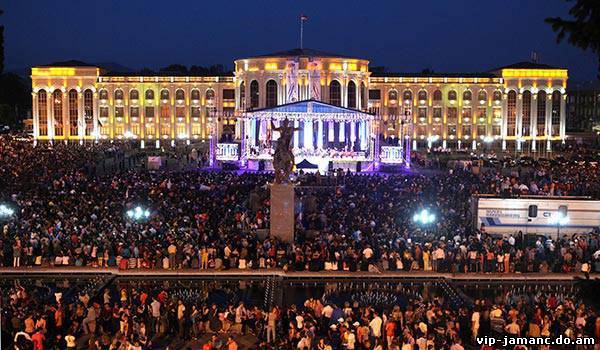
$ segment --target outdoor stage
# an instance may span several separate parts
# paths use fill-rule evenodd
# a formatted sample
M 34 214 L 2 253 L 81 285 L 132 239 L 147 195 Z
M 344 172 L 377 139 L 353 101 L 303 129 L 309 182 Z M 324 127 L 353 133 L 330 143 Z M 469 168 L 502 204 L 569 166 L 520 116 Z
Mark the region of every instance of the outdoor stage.
M 335 169 L 349 170 L 353 172 L 378 171 L 381 164 L 395 164 L 410 167 L 410 134 L 405 141 L 396 146 L 380 146 L 380 140 L 375 136 L 379 134 L 379 118 L 375 115 L 314 100 L 304 100 L 267 108 L 242 112 L 240 125 L 241 143 L 218 143 L 214 152 L 216 161 L 227 162 L 237 162 L 242 169 L 253 170 L 273 170 L 272 162 L 274 152 L 280 133 L 275 130 L 286 118 L 295 128 L 292 146 L 297 170 L 326 172 Z

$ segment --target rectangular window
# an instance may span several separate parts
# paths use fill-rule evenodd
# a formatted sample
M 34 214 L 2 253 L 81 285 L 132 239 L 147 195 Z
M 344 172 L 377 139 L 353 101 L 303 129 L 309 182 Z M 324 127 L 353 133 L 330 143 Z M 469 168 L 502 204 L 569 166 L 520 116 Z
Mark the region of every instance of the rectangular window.
M 136 121 L 139 117 L 139 107 L 131 107 L 130 110 L 130 116 L 133 121 Z
M 486 123 L 487 115 L 487 109 L 484 107 L 480 107 L 477 111 L 477 122 L 481 124 L 482 124 Z
M 177 133 L 178 138 L 179 136 L 180 135 L 187 135 L 186 126 L 185 124 L 179 123 L 178 122 L 176 131 Z
M 169 118 L 170 116 L 170 106 L 166 105 L 164 105 L 160 107 L 160 114 L 161 118 Z
M 440 124 L 433 124 L 432 126 L 431 133 L 432 135 L 436 135 L 440 136 L 442 133 L 442 125 Z
M 428 136 L 426 135 L 427 131 L 427 125 L 423 124 L 418 124 L 417 129 L 417 136 L 419 137 L 423 135 L 424 136 Z
M 48 130 L 47 107 L 47 96 L 46 92 L 42 90 L 38 94 L 38 120 L 39 136 L 48 136 Z
M 235 98 L 235 90 L 233 89 L 223 89 L 222 94 L 223 92 L 223 99 L 226 100 L 234 100 Z
M 427 108 L 423 107 L 419 107 L 421 108 L 418 108 L 418 117 L 420 122 L 422 122 L 426 121 L 427 115 Z
M 469 137 L 469 139 L 472 135 L 471 134 L 472 128 L 471 130 L 471 125 L 467 125 L 466 124 L 462 125 L 462 137 L 465 138 Z
M 145 118 L 148 120 L 152 118 L 154 118 L 154 107 L 150 106 L 147 106 L 145 109 Z
M 441 121 L 442 115 L 442 108 L 440 107 L 434 107 L 433 110 L 433 115 L 434 121 L 438 122 Z
M 131 125 L 131 130 L 132 134 L 133 134 L 139 137 L 140 133 L 140 127 L 138 123 L 134 123 L 132 124 Z
M 472 112 L 471 108 L 463 108 L 462 113 L 462 122 L 465 123 L 471 123 Z
M 500 125 L 496 124 L 495 124 L 493 125 L 492 126 L 492 132 L 493 136 L 500 136 L 501 134 L 501 130 Z
M 180 106 L 176 107 L 176 117 L 179 118 L 184 118 L 185 116 L 185 107 L 181 107 Z
M 369 93 L 369 99 L 372 100 L 380 100 L 381 98 L 381 90 L 377 89 L 378 90 L 371 90 L 370 88 Z
M 393 118 L 390 119 L 397 119 L 394 117 L 398 116 L 398 107 L 389 107 L 388 110 L 388 115 Z
M 454 124 L 448 124 L 447 127 L 447 132 L 448 136 L 456 136 L 457 134 L 457 126 Z
M 117 121 L 120 121 L 124 116 L 124 108 L 122 107 L 115 107 L 115 117 Z
M 457 108 L 455 107 L 448 107 L 447 110 L 447 119 L 446 123 L 451 124 L 456 124 L 457 122 Z
M 484 138 L 487 134 L 486 125 L 477 125 L 477 136 L 484 136 Z

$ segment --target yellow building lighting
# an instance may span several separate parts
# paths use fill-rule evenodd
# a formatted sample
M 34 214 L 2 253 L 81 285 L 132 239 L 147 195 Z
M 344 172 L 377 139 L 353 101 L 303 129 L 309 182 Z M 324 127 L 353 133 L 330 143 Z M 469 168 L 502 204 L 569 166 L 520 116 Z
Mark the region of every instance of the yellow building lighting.
M 511 69 L 507 68 L 501 70 L 503 78 L 564 78 L 564 79 L 568 78 L 568 71 L 565 69 Z
M 45 68 L 33 67 L 32 70 L 32 76 L 74 76 L 75 74 L 75 68 L 59 67 L 51 67 Z
M 266 63 L 265 66 L 265 70 L 277 70 L 278 68 L 278 64 L 274 62 L 270 62 L 272 63 Z
M 342 70 L 342 64 L 338 63 L 330 63 L 329 66 L 329 70 Z

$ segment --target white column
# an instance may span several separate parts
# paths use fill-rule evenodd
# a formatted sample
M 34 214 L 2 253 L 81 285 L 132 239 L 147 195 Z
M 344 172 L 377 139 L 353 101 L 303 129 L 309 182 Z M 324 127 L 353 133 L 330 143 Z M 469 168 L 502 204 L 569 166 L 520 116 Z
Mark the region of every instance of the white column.
M 545 131 L 544 136 L 549 135 L 551 136 L 552 116 L 552 92 L 548 92 L 547 94 L 545 107 L 546 105 L 545 122 Z
M 334 134 L 335 130 L 334 129 L 334 125 L 335 125 L 333 121 L 329 121 L 328 128 L 328 140 L 329 142 L 333 142 L 334 140 Z
M 322 149 L 323 147 L 323 122 L 322 120 L 318 120 L 318 125 L 317 148 Z
M 354 149 L 354 145 L 356 140 L 356 122 L 352 121 L 350 125 L 350 144 L 352 149 Z
M 33 129 L 34 139 L 38 139 L 39 137 L 39 116 L 38 99 L 37 92 L 32 92 L 32 111 L 33 125 Z
M 339 139 L 340 143 L 342 143 L 346 142 L 345 137 L 345 122 L 339 122 Z
M 312 120 L 308 120 L 304 122 L 304 131 L 303 129 L 304 135 L 304 148 L 310 149 L 314 149 L 313 142 L 313 122 Z
M 84 138 L 85 132 L 85 123 L 84 112 L 84 108 L 83 103 L 84 105 L 83 96 L 83 90 L 77 92 L 78 100 L 77 98 L 78 104 L 78 137 L 80 140 Z
M 363 120 L 364 121 L 360 121 L 360 131 L 359 133 L 360 149 L 363 150 L 367 148 L 368 135 L 367 128 L 367 122 Z

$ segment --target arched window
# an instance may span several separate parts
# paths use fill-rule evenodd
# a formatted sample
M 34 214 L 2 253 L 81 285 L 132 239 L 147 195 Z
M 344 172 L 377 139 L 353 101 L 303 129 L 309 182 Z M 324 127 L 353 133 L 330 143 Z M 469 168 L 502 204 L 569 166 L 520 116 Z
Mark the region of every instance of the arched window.
M 191 92 L 191 99 L 195 101 L 198 101 L 200 98 L 200 91 L 197 89 L 193 89 Z
M 176 90 L 176 100 L 181 101 L 185 99 L 185 94 L 184 90 L 180 89 Z
M 438 102 L 442 101 L 442 92 L 439 90 L 435 90 L 433 94 L 433 100 Z
M 388 93 L 388 99 L 392 104 L 396 104 L 398 99 L 398 92 L 395 90 L 390 90 Z
M 48 136 L 47 101 L 47 94 L 45 90 L 38 90 L 38 131 L 40 136 Z
M 418 100 L 421 101 L 426 101 L 427 99 L 427 92 L 428 91 L 422 90 L 418 92 Z
M 457 97 L 457 95 L 456 91 L 452 90 L 451 89 L 448 93 L 448 100 L 451 101 L 456 101 Z
M 495 103 L 500 103 L 500 102 L 502 99 L 502 93 L 500 91 L 496 90 L 493 94 L 493 99 Z
M 115 90 L 114 94 L 115 100 L 123 100 L 123 96 L 124 96 L 123 90 L 119 89 L 118 89 L 116 90 Z
M 145 99 L 148 100 L 153 100 L 154 98 L 154 91 L 149 89 L 145 93 Z
M 62 90 L 56 89 L 53 94 L 53 109 L 54 123 L 55 133 L 54 131 L 55 136 L 63 136 L 63 119 L 62 115 L 63 111 L 62 100 Z
M 129 95 L 129 99 L 132 100 L 138 100 L 139 98 L 139 94 L 138 90 L 132 89 L 134 90 L 130 90 Z
M 405 90 L 403 93 L 403 100 L 405 104 L 410 104 L 412 100 L 412 92 L 409 90 Z
M 540 90 L 537 95 L 537 136 L 545 136 L 546 132 L 545 123 L 546 125 L 546 104 L 547 94 L 545 90 Z
M 532 96 L 530 91 L 527 90 L 523 92 L 522 97 L 522 136 L 530 136 L 531 111 L 531 104 Z
M 108 98 L 108 94 L 107 90 L 103 89 L 99 91 L 99 99 L 102 100 L 107 100 Z
M 94 125 L 93 122 L 93 93 L 91 89 L 85 89 L 83 98 L 84 106 L 84 111 L 83 109 L 85 124 L 85 135 L 89 137 L 92 133 Z
M 214 107 L 215 105 L 215 91 L 212 89 L 208 89 L 207 91 L 206 89 L 205 95 L 206 105 L 209 107 Z
M 472 99 L 472 92 L 469 90 L 465 90 L 463 93 L 463 101 L 471 101 Z
M 245 109 L 246 104 L 245 97 L 245 85 L 243 81 L 240 84 L 239 90 L 240 102 L 240 107 L 241 109 Z
M 516 116 L 516 103 L 517 95 L 516 91 L 512 90 L 508 92 L 507 101 L 507 136 L 515 136 Z
M 485 104 L 485 102 L 487 99 L 487 92 L 483 89 L 478 92 L 478 100 L 480 104 Z
M 163 100 L 168 100 L 169 98 L 169 91 L 167 89 L 163 89 L 162 91 L 161 89 L 160 95 L 160 99 Z
M 560 124 L 561 106 L 561 100 L 562 96 L 560 91 L 556 90 L 552 94 L 552 109 L 551 111 L 552 135 L 558 135 L 559 133 Z
M 277 83 L 273 80 L 269 80 L 266 84 L 266 107 L 273 107 L 277 105 Z
M 250 84 L 250 107 L 253 108 L 258 108 L 259 104 L 259 86 L 257 81 L 253 80 Z
M 357 109 L 357 100 L 356 96 L 357 92 L 356 89 L 356 85 L 353 80 L 348 83 L 347 91 L 348 107 L 349 108 Z
M 78 136 L 78 93 L 75 89 L 71 89 L 68 94 L 69 106 L 69 131 L 71 136 Z
M 341 87 L 340 83 L 336 80 L 332 80 L 330 84 L 329 95 L 330 93 L 330 104 L 337 106 L 341 106 Z

